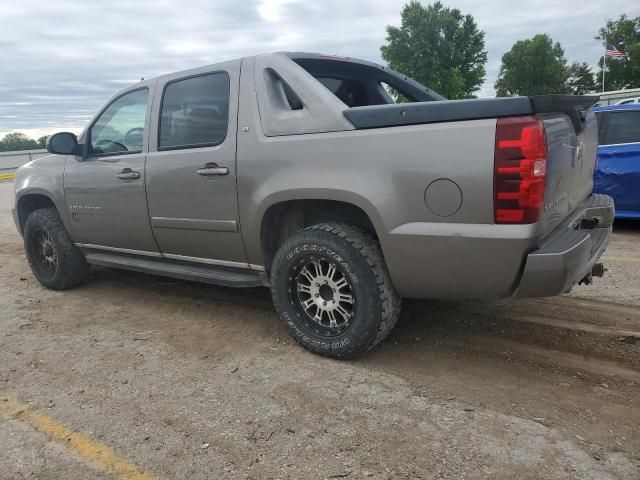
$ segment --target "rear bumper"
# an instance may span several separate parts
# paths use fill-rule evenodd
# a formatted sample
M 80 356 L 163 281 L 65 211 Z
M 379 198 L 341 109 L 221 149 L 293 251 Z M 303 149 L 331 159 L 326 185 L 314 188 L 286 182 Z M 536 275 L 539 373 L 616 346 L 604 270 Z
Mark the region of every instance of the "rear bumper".
M 594 194 L 589 197 L 561 224 L 550 233 L 535 250 L 528 254 L 520 281 L 514 295 L 518 297 L 540 297 L 553 296 L 570 291 L 573 286 L 589 274 L 607 247 L 612 231 L 612 225 L 615 214 L 613 199 L 606 195 Z

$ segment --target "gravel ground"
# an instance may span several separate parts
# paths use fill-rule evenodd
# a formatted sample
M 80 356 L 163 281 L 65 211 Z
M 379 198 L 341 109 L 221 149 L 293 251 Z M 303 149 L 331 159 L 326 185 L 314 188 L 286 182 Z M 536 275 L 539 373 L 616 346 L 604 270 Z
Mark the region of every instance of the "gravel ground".
M 267 289 L 234 290 L 94 267 L 89 282 L 69 292 L 43 290 L 29 271 L 21 242 L 10 217 L 11 183 L 0 183 L 0 395 L 7 395 L 112 448 L 119 455 L 158 479 L 271 478 L 345 478 L 638 479 L 640 470 L 640 223 L 618 224 L 605 260 L 608 276 L 565 296 L 551 299 L 489 302 L 407 301 L 398 325 L 387 341 L 358 361 L 338 362 L 308 354 L 289 339 L 274 312 Z M 0 478 L 62 479 L 117 478 L 93 468 L 84 458 L 20 421 L 0 416 Z

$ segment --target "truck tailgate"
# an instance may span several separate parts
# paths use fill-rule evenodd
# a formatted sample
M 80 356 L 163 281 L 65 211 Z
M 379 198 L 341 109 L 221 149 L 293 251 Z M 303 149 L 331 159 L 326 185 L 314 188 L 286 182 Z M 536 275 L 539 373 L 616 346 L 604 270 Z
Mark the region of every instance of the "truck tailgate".
M 570 116 L 565 113 L 540 113 L 536 115 L 543 121 L 548 151 L 546 184 L 544 200 L 544 210 L 541 222 L 541 236 L 545 235 L 562 222 L 591 193 L 593 185 L 593 176 L 596 160 L 598 143 L 596 118 L 592 111 L 587 111 L 583 113 L 582 125 L 576 128 Z

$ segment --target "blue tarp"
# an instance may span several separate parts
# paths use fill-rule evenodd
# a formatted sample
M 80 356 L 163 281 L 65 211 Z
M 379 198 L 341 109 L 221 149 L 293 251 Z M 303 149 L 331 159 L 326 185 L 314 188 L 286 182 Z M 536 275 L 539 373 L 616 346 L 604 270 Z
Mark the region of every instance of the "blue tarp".
M 616 217 L 640 218 L 640 144 L 631 144 L 600 146 L 598 150 L 598 161 L 594 177 L 594 192 L 606 194 L 614 199 L 616 210 Z

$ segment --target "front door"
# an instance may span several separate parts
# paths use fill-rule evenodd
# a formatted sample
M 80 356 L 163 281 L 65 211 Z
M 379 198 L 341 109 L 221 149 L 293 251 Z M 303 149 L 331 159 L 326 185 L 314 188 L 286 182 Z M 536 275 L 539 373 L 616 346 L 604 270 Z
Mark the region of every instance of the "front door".
M 86 132 L 84 142 L 88 143 L 86 159 L 67 157 L 64 176 L 65 201 L 71 215 L 74 238 L 77 242 L 97 247 L 127 251 L 145 252 L 158 254 L 158 249 L 154 240 L 148 216 L 145 188 L 145 162 L 151 99 L 153 92 L 153 83 L 142 83 L 139 88 L 116 97 L 101 113 Z
M 154 110 L 159 111 L 159 120 L 152 123 L 150 148 L 146 168 L 147 193 L 150 219 L 155 238 L 164 257 L 212 264 L 247 268 L 248 266 L 239 226 L 236 186 L 236 143 L 238 86 L 240 61 L 226 63 L 214 71 L 205 68 L 190 72 L 189 76 L 182 74 L 166 77 L 158 82 L 154 102 Z

